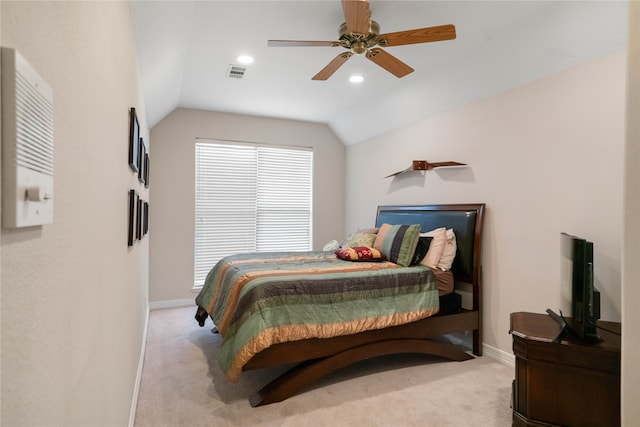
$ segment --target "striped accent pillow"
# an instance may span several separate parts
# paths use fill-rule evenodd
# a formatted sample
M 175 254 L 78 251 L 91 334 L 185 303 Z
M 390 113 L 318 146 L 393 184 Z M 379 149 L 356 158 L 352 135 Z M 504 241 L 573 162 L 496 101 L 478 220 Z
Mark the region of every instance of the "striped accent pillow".
M 397 225 L 383 224 L 380 228 L 373 245 L 377 249 L 381 251 L 386 256 L 388 260 L 402 266 L 409 266 L 413 258 L 419 238 L 420 228 L 420 224 L 406 225 Z

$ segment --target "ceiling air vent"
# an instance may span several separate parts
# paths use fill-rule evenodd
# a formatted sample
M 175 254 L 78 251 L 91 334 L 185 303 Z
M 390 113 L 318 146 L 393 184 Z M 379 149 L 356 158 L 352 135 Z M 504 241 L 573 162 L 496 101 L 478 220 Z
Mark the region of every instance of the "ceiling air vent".
M 236 65 L 230 65 L 228 71 L 228 77 L 233 78 L 239 79 L 243 78 L 246 72 L 247 68 L 242 66 Z

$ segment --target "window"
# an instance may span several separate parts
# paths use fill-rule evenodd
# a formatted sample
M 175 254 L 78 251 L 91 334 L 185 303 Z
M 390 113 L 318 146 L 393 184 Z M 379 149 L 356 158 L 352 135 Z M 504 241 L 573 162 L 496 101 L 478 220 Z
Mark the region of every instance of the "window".
M 313 153 L 310 149 L 286 148 L 272 146 L 228 143 L 220 141 L 198 139 L 196 143 L 195 246 L 195 271 L 194 288 L 201 287 L 210 269 L 223 257 L 234 253 L 277 251 L 305 251 L 311 249 L 311 226 L 312 212 L 311 208 Z

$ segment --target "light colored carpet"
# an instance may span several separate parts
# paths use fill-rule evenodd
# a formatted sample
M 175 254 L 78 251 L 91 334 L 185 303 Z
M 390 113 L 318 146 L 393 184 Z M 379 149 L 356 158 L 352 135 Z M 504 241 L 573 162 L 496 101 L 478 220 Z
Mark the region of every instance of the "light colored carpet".
M 335 373 L 311 389 L 280 403 L 252 408 L 247 399 L 261 387 L 282 372 L 281 368 L 244 372 L 238 384 L 229 383 L 215 360 L 221 337 L 211 332 L 212 324 L 209 319 L 203 329 L 194 321 L 195 307 L 184 308 L 155 310 L 150 314 L 145 360 L 135 421 L 135 427 L 158 426 L 355 426 L 428 426 L 432 427 L 447 426 L 511 426 L 510 394 L 514 368 L 485 356 L 463 362 L 452 362 L 422 355 L 391 356 L 362 362 Z

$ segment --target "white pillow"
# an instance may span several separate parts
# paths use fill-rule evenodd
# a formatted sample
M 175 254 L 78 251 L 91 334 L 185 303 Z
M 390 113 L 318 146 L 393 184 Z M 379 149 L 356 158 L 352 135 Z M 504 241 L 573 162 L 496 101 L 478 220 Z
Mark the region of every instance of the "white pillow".
M 323 248 L 323 251 L 330 251 L 332 252 L 338 249 L 340 246 L 339 242 L 335 241 L 337 240 L 333 240 L 328 242 L 327 242 Z
M 446 240 L 443 252 L 441 257 L 437 265 L 442 271 L 446 271 L 450 269 L 454 260 L 456 254 L 457 248 L 456 237 L 454 231 L 451 229 L 446 229 Z
M 431 242 L 427 253 L 421 262 L 421 264 L 425 265 L 431 268 L 436 268 L 442 256 L 446 242 L 446 228 L 443 227 L 423 233 L 419 233 L 421 237 L 433 237 Z

